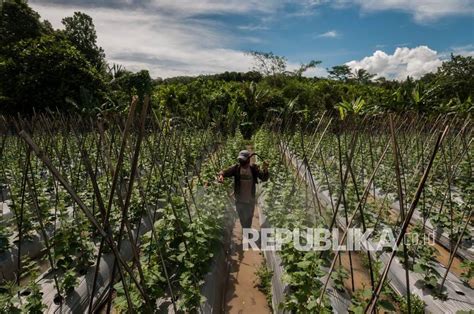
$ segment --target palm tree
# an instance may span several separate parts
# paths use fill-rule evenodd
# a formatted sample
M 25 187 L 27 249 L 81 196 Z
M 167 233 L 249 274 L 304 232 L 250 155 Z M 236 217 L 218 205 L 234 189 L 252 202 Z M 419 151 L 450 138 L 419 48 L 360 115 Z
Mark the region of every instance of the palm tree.
M 371 81 L 371 79 L 375 77 L 375 74 L 372 74 L 367 71 L 367 70 L 361 68 L 354 71 L 353 76 L 354 80 L 355 80 L 360 84 L 366 84 Z

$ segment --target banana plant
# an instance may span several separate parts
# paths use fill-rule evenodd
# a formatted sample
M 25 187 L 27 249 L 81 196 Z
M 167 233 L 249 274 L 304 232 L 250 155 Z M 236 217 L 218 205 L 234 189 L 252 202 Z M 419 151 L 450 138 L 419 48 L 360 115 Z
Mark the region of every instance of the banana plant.
M 352 115 L 359 116 L 363 114 L 363 111 L 366 105 L 366 102 L 361 96 L 356 99 L 351 101 L 344 100 L 339 103 L 336 105 L 336 109 L 338 110 L 340 117 L 341 120 L 344 120 L 348 115 Z

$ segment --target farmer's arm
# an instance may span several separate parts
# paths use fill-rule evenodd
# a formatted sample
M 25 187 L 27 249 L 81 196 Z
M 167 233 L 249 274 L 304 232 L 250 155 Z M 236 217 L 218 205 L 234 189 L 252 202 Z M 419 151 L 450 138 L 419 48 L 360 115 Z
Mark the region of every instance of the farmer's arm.
M 220 174 L 224 175 L 222 176 L 225 177 L 231 177 L 235 175 L 236 169 L 237 168 L 236 165 L 234 165 L 226 169 L 221 171 Z
M 235 176 L 235 174 L 237 167 L 236 165 L 235 165 L 219 172 L 218 176 L 218 180 L 219 182 L 223 182 L 225 177 L 230 177 Z
M 257 176 L 260 180 L 264 182 L 268 180 L 269 178 L 268 163 L 266 162 L 264 162 L 261 168 L 257 166 L 256 167 L 257 172 Z

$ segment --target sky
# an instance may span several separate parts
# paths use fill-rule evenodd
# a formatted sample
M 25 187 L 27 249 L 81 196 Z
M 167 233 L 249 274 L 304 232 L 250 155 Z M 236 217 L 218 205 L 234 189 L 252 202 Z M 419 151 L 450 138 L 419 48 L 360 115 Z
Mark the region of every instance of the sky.
M 119 64 L 132 71 L 147 69 L 154 78 L 218 73 L 226 71 L 248 71 L 254 68 L 254 61 L 245 51 L 271 52 L 287 58 L 289 70 L 312 60 L 321 60 L 320 66 L 307 72 L 305 76 L 327 76 L 327 69 L 335 65 L 347 64 L 354 70 L 363 68 L 378 76 L 400 80 L 410 76 L 417 78 L 428 72 L 434 72 L 451 53 L 474 57 L 474 0 L 205 0 L 30 0 L 29 4 L 45 19 L 49 20 L 55 28 L 62 28 L 61 20 L 78 10 L 92 16 L 96 27 L 99 45 L 104 48 L 108 62 Z

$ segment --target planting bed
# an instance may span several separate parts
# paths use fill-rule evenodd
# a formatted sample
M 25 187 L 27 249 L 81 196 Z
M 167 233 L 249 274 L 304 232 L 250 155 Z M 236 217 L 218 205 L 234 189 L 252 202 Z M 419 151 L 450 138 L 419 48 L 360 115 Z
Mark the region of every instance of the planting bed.
M 426 304 L 426 308 L 429 312 L 436 313 L 446 313 L 455 312 L 463 310 L 470 310 L 472 307 L 471 300 L 474 296 L 474 292 L 471 288 L 467 287 L 452 273 L 448 273 L 444 291 L 447 300 L 442 300 L 435 297 L 430 289 L 423 287 L 423 276 L 414 272 L 409 272 L 410 280 L 413 284 L 411 291 L 423 299 Z M 402 263 L 396 258 L 392 264 L 388 275 L 389 283 L 393 290 L 401 297 L 405 296 L 407 291 L 405 282 L 404 271 Z M 318 195 L 319 199 L 325 208 L 329 209 L 330 199 L 329 201 L 327 190 L 321 190 L 321 186 L 318 182 L 314 182 L 315 191 Z M 310 175 L 306 167 L 294 156 L 289 156 L 289 159 L 293 161 L 294 166 L 301 169 L 302 177 L 306 180 L 315 180 Z M 374 252 L 371 254 L 374 260 L 380 260 L 382 266 L 385 266 L 389 258 L 387 253 L 378 254 Z M 337 224 L 342 231 L 347 227 L 342 216 L 337 218 Z M 446 268 L 441 265 L 436 265 L 436 271 L 441 274 L 445 272 Z M 332 202 L 338 202 L 334 198 Z
M 132 115 L 126 120 L 104 121 L 93 123 L 64 118 L 58 122 L 55 117 L 39 116 L 33 121 L 16 121 L 27 130 L 19 136 L 11 133 L 1 134 L 2 147 L 0 180 L 9 192 L 1 194 L 14 216 L 8 220 L 2 220 L 2 234 L 4 241 L 1 256 L 8 256 L 1 264 L 2 271 L 1 310 L 13 312 L 20 308 L 26 311 L 69 312 L 85 312 L 112 306 L 116 311 L 141 310 L 160 308 L 207 311 L 222 306 L 222 285 L 215 280 L 222 276 L 224 261 L 222 243 L 225 228 L 226 213 L 231 206 L 227 194 L 228 185 L 215 184 L 215 173 L 238 153 L 239 139 L 222 140 L 215 132 L 157 120 L 135 120 Z M 97 225 L 114 240 L 114 249 Z M 202 304 L 202 296 L 208 300 Z
M 0 226 L 0 312 L 88 312 L 113 310 L 117 312 L 190 312 L 215 313 L 226 309 L 226 281 L 229 271 L 229 248 L 234 217 L 230 193 L 233 182 L 218 184 L 215 179 L 218 171 L 233 163 L 238 152 L 249 144 L 237 133 L 223 136 L 217 129 L 192 127 L 179 119 L 164 119 L 146 115 L 147 106 L 133 103 L 128 116 L 112 116 L 94 120 L 51 115 L 38 115 L 28 119 L 11 118 L 12 125 L 0 135 L 0 207 L 2 211 Z M 432 121 L 419 117 L 385 116 L 378 119 L 354 117 L 343 120 L 322 116 L 300 125 L 296 116 L 268 120 L 253 137 L 253 149 L 270 163 L 271 180 L 258 185 L 258 211 L 261 228 L 335 228 L 343 235 L 348 226 L 375 230 L 360 252 L 300 251 L 291 243 L 284 244 L 281 251 L 264 251 L 266 266 L 258 272 L 273 311 L 281 313 L 409 312 L 452 313 L 474 309 L 474 269 L 472 241 L 474 235 L 472 217 L 474 187 L 472 183 L 473 127 L 470 120 L 444 116 Z M 391 228 L 398 242 L 395 250 L 368 252 L 368 247 L 378 241 L 383 228 Z M 408 232 L 419 237 L 432 236 L 436 245 L 424 245 L 401 239 Z
M 473 283 L 470 255 L 472 251 L 470 239 L 472 227 L 470 220 L 472 205 L 471 183 L 472 125 L 463 122 L 459 128 L 452 126 L 452 133 L 447 133 L 444 143 L 448 142 L 451 150 L 448 155 L 455 156 L 450 163 L 446 157 L 448 148 L 441 145 L 441 150 L 444 158 L 434 157 L 433 172 L 428 178 L 426 185 L 427 192 L 433 189 L 444 190 L 450 187 L 451 195 L 431 195 L 423 200 L 423 195 L 411 219 L 412 224 L 409 231 L 423 234 L 423 226 L 415 224 L 421 220 L 427 233 L 434 212 L 446 211 L 454 218 L 445 229 L 454 230 L 452 240 L 445 243 L 449 236 L 440 237 L 441 231 L 435 237 L 438 243 L 445 246 L 436 245 L 434 249 L 424 252 L 426 247 L 409 246 L 409 275 L 412 286 L 411 292 L 421 297 L 426 304 L 426 309 L 434 313 L 443 312 L 454 313 L 459 310 L 472 310 L 473 289 L 469 285 Z M 367 226 L 399 228 L 402 223 L 399 206 L 396 211 L 390 210 L 398 205 L 398 196 L 394 199 L 394 192 L 383 195 L 376 185 L 383 185 L 386 192 L 396 177 L 395 169 L 389 178 L 390 162 L 394 168 L 394 159 L 386 155 L 380 164 L 380 171 L 385 171 L 385 176 L 375 176 L 373 182 L 369 182 L 369 178 L 384 150 L 393 138 L 390 134 L 385 134 L 370 124 L 370 132 L 365 132 L 368 124 L 352 125 L 345 125 L 343 129 L 348 131 L 352 127 L 352 132 L 333 133 L 341 127 L 333 121 L 320 119 L 316 131 L 308 129 L 305 135 L 299 131 L 283 134 L 282 147 L 283 152 L 288 154 L 294 165 L 319 197 L 319 201 L 325 200 L 324 206 L 333 212 L 335 207 L 339 209 L 335 221 L 343 230 L 346 226 L 344 216 L 346 204 L 351 217 L 366 186 L 372 195 L 364 205 L 364 216 Z M 402 250 L 401 245 L 394 261 L 390 266 L 388 273 L 389 283 L 401 297 L 407 293 Z M 410 199 L 414 194 L 416 177 L 421 178 L 421 172 L 410 168 L 411 177 L 407 175 L 401 178 L 409 182 L 402 186 L 406 212 L 410 206 Z M 402 131 L 403 125 L 394 123 L 398 129 L 395 133 L 397 138 L 406 138 L 415 137 L 413 133 Z M 414 156 L 424 155 L 428 159 L 433 147 L 435 136 L 431 136 L 431 142 L 425 142 L 425 152 Z M 435 171 L 440 167 L 459 169 L 462 165 L 465 172 L 452 171 L 447 179 L 446 173 Z M 383 262 L 383 266 L 387 265 L 389 254 L 384 253 L 374 258 Z M 361 214 L 355 212 L 352 227 L 360 226 Z M 462 190 L 452 187 L 457 181 L 467 192 L 453 192 Z M 464 148 L 454 151 L 453 144 L 456 140 Z M 410 162 L 418 166 L 429 163 L 426 161 Z M 450 258 L 450 250 L 456 250 L 457 257 Z M 464 240 L 456 241 L 462 230 Z M 443 180 L 450 182 L 447 187 L 442 187 Z M 418 215 L 421 211 L 428 213 L 422 218 Z M 448 203 L 443 210 L 443 202 L 446 198 Z M 352 157 L 351 168 L 346 163 Z M 439 257 L 433 256 L 436 251 L 440 253 Z M 375 134 L 377 140 L 369 138 Z M 355 137 L 359 140 L 351 144 Z M 351 148 L 355 151 L 351 157 Z M 369 148 L 376 152 L 367 151 Z

